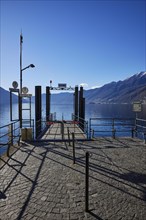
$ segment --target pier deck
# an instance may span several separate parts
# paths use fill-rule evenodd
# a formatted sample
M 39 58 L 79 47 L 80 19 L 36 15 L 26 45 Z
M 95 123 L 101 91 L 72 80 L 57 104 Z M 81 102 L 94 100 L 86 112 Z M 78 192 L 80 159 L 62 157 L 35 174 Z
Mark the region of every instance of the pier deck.
M 77 124 L 73 123 L 73 121 L 69 121 L 71 122 L 60 123 L 56 122 L 53 122 L 43 136 L 42 139 L 54 140 L 61 139 L 59 140 L 65 139 L 63 140 L 68 140 L 68 130 L 69 128 L 70 138 L 72 138 L 70 133 L 75 133 L 75 138 L 78 139 L 85 139 L 88 137 L 85 134 Z M 62 134 L 62 129 L 63 129 L 63 133 Z M 63 125 L 63 128 L 62 127 Z
M 146 145 L 141 141 L 137 139 L 125 138 L 116 138 L 115 140 L 111 138 L 99 138 L 94 141 L 76 143 L 76 165 L 72 161 L 72 146 L 62 142 L 52 143 L 45 142 L 41 143 L 21 143 L 21 147 L 16 149 L 9 158 L 4 157 L 0 159 L 0 220 L 7 220 L 21 219 L 30 220 L 84 220 L 88 219 L 111 220 L 144 220 L 146 215 Z M 85 151 L 89 151 L 90 155 L 89 162 L 90 162 L 89 171 L 89 213 L 85 213 Z

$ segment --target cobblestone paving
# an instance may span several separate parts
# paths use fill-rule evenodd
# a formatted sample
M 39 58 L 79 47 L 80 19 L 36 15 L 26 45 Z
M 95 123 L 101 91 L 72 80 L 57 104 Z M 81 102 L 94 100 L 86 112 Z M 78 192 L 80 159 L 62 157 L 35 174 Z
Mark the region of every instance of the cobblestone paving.
M 90 220 L 94 219 L 103 220 L 142 220 L 146 219 L 146 146 L 138 139 L 123 138 L 114 140 L 110 138 L 100 138 L 91 142 L 76 143 L 76 164 L 73 164 L 72 157 L 72 146 L 62 143 L 48 143 L 22 144 L 11 157 L 4 160 L 1 158 L 0 163 L 1 167 L 0 172 L 0 220 L 6 220 L 22 219 L 29 220 L 29 219 L 36 220 Z M 85 213 L 85 152 L 90 151 L 89 188 L 89 212 Z

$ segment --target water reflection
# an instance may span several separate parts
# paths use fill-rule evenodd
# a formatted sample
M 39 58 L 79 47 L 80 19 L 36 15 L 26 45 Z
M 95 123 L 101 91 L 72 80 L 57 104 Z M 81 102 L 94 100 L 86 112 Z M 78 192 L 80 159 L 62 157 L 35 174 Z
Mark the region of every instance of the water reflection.
M 136 113 L 132 111 L 132 105 L 130 104 L 88 104 L 87 103 L 85 112 L 85 117 L 87 120 L 92 117 L 108 117 L 132 118 L 136 116 L 136 114 Z M 51 105 L 51 113 L 57 112 L 57 119 L 61 121 L 62 117 L 67 120 L 67 119 L 71 119 L 71 115 L 74 111 L 73 105 L 72 104 L 64 105 L 58 104 L 60 105 Z M 9 105 L 2 105 L 4 106 L 0 106 L 0 126 L 4 125 L 10 122 L 10 109 Z M 146 104 L 144 105 L 142 105 L 142 112 L 138 113 L 137 114 L 138 117 L 141 118 L 146 119 Z M 13 119 L 18 119 L 18 104 L 13 104 Z M 34 120 L 35 116 L 35 105 L 36 104 L 32 103 L 32 117 Z M 27 118 L 28 120 L 29 116 L 28 111 L 24 111 L 23 113 L 23 117 L 24 119 Z M 42 107 L 42 116 L 46 117 L 45 116 L 46 107 L 44 104 Z
M 96 117 L 100 117 L 104 118 L 105 117 L 110 118 L 108 117 L 123 118 L 131 118 L 135 117 L 135 113 L 132 110 L 132 105 L 128 104 L 127 105 L 123 104 L 89 104 L 91 105 L 86 105 L 86 116 L 87 118 Z

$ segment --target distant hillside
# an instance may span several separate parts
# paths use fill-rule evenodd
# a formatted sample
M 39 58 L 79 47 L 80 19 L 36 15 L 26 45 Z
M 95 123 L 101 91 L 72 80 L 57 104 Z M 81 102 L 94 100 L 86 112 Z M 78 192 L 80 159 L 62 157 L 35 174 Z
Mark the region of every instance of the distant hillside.
M 10 102 L 10 95 L 9 91 L 6 90 L 0 87 L 0 105 L 9 104 Z M 14 94 L 12 95 L 13 103 L 17 103 L 18 101 L 18 97 Z
M 134 75 L 129 78 L 122 81 L 114 82 L 112 82 L 103 86 L 100 88 L 89 90 L 85 91 L 86 102 L 91 103 L 130 103 L 134 101 L 141 100 L 145 98 L 146 98 L 146 72 L 141 72 L 139 73 Z
M 84 90 L 84 96 L 86 99 L 86 103 L 131 103 L 134 101 L 146 99 L 146 72 L 141 72 L 134 75 L 129 78 L 122 81 L 114 82 L 109 83 L 99 88 L 87 90 Z M 66 92 L 62 92 L 58 94 L 51 94 L 51 104 L 71 104 L 74 102 L 73 97 L 73 93 Z M 9 91 L 4 90 L 0 86 L 0 104 L 8 104 L 9 102 Z M 42 93 L 42 98 L 44 105 L 46 101 L 46 95 Z M 13 101 L 17 103 L 17 96 L 13 94 Z M 32 97 L 32 101 L 34 102 L 36 97 Z
M 131 103 L 134 101 L 146 99 L 146 72 L 141 72 L 139 73 L 134 75 L 129 78 L 122 81 L 114 82 L 109 83 L 99 88 L 87 90 L 84 90 L 84 96 L 86 99 L 86 103 Z M 62 104 L 66 104 L 73 103 L 73 94 L 71 93 L 63 92 L 65 93 L 53 94 L 51 96 L 51 103 L 54 104 L 58 103 Z M 46 98 L 45 94 L 42 95 L 43 99 L 44 104 L 45 102 L 45 98 Z

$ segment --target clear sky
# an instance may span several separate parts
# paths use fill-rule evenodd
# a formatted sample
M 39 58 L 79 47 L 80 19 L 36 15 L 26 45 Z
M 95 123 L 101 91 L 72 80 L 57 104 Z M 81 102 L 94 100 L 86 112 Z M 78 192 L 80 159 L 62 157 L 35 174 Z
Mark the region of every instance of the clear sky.
M 27 86 L 33 95 L 35 85 L 42 85 L 44 92 L 51 79 L 55 87 L 58 83 L 67 83 L 68 86 L 80 85 L 82 83 L 88 84 L 87 89 L 97 86 L 101 86 L 112 81 L 123 80 L 138 72 L 146 70 L 146 0 L 130 0 L 74 1 L 50 1 L 28 0 L 24 1 L 6 0 L 0 0 L 1 19 L 0 20 L 1 53 L 0 62 L 1 66 L 0 71 L 0 86 L 8 90 L 14 80 L 19 81 L 20 57 L 20 34 L 22 29 L 23 39 L 23 67 L 27 66 L 32 62 L 36 67 L 32 69 L 28 69 L 23 72 L 23 86 Z

